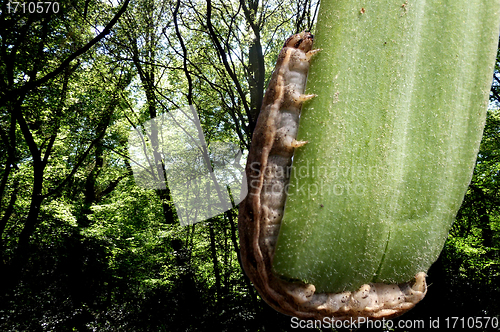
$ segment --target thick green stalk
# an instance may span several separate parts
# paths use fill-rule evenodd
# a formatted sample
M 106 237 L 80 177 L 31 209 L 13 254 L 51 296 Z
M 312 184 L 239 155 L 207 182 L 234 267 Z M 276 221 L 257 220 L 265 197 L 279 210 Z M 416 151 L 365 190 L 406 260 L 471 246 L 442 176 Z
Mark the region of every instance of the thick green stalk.
M 312 61 L 306 92 L 319 95 L 303 107 L 298 139 L 310 141 L 306 146 L 296 149 L 286 205 L 273 264 L 276 273 L 290 279 L 298 279 L 314 284 L 318 292 L 336 292 L 355 289 L 365 283 L 374 282 L 396 283 L 409 281 L 416 273 L 427 270 L 438 257 L 469 183 L 482 134 L 498 40 L 500 0 L 427 0 L 323 1 L 321 5 L 314 47 L 324 49 Z

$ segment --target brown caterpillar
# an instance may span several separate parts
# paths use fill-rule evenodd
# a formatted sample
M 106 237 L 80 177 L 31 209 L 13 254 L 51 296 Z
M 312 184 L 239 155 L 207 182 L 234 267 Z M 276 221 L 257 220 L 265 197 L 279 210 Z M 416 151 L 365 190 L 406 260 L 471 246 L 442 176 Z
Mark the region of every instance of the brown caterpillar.
M 380 283 L 366 284 L 354 292 L 332 293 L 315 293 L 315 285 L 296 282 L 285 281 L 272 273 L 272 263 L 277 238 L 284 210 L 289 173 L 282 170 L 288 170 L 291 166 L 294 149 L 308 143 L 296 140 L 299 117 L 302 103 L 316 95 L 305 95 L 304 91 L 311 57 L 321 50 L 312 48 L 313 36 L 310 32 L 302 32 L 288 38 L 278 57 L 277 63 L 266 92 L 253 136 L 246 168 L 248 187 L 248 195 L 240 204 L 238 224 L 243 268 L 263 299 L 272 307 L 285 314 L 305 319 L 321 319 L 328 317 L 338 319 L 356 319 L 363 316 L 377 319 L 394 317 L 407 311 L 423 298 L 427 290 L 424 272 L 418 273 L 414 281 L 397 285 L 389 285 Z

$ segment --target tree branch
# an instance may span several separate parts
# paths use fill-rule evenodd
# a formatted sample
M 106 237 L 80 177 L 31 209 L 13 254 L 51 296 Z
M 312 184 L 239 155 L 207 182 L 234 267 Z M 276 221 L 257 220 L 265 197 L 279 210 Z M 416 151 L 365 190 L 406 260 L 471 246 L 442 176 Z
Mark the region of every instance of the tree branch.
M 180 32 L 178 24 L 178 13 L 180 5 L 180 0 L 177 0 L 175 8 L 173 14 L 173 19 L 175 30 L 176 35 L 179 40 L 183 53 L 183 68 L 186 78 L 188 82 L 188 92 L 187 97 L 188 101 L 188 105 L 193 105 L 193 86 L 192 79 L 188 70 L 187 65 L 187 50 Z
M 207 0 L 207 27 L 209 31 L 209 34 L 212 40 L 215 45 L 217 50 L 228 73 L 235 85 L 245 110 L 248 120 L 252 124 L 253 122 L 251 112 L 247 103 L 245 95 L 236 75 L 229 64 L 226 53 L 222 47 L 211 23 L 212 7 L 211 0 Z M 251 125 L 250 128 L 254 128 L 254 125 Z
M 113 18 L 106 26 L 101 33 L 94 38 L 87 44 L 76 51 L 67 58 L 54 70 L 43 77 L 37 80 L 27 82 L 22 88 L 21 86 L 21 91 L 27 91 L 41 85 L 54 78 L 58 75 L 75 59 L 86 52 L 107 35 L 111 32 L 111 28 L 115 25 L 118 20 L 125 11 L 126 10 L 130 0 L 125 0 L 123 5 Z

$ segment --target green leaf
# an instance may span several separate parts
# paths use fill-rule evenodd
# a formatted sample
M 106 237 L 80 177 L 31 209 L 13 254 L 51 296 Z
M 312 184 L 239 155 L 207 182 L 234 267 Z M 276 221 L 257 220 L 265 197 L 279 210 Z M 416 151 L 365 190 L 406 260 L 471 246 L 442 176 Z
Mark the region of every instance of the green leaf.
M 287 201 L 273 264 L 276 273 L 289 279 L 299 279 L 315 285 L 317 292 L 353 291 L 363 284 L 371 282 L 399 283 L 409 281 L 416 273 L 427 270 L 438 257 L 470 181 L 483 129 L 498 39 L 500 1 L 460 0 L 401 1 L 385 0 L 366 2 L 344 1 L 322 1 L 315 38 L 315 48 L 323 49 L 312 61 L 306 92 L 319 95 L 303 107 L 298 139 L 310 141 L 307 145 L 296 150 Z

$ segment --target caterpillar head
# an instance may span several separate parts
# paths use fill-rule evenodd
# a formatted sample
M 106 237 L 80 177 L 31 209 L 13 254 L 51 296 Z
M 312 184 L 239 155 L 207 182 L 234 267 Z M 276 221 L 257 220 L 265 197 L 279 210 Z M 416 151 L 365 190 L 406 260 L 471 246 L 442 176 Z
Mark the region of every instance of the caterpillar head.
M 299 49 L 305 52 L 309 52 L 312 48 L 314 36 L 309 32 L 303 31 L 303 32 L 293 35 L 286 40 L 285 43 L 284 47 L 290 47 Z

